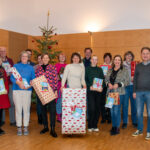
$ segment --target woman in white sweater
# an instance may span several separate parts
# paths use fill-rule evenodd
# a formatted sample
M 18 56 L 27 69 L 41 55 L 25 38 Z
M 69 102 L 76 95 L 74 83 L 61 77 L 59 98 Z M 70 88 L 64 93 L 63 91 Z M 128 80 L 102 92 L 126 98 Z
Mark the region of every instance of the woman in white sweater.
M 65 68 L 62 80 L 62 88 L 66 87 L 65 86 L 66 80 L 67 82 L 67 83 L 70 89 L 71 88 L 86 88 L 85 77 L 85 69 L 83 65 L 81 63 L 81 58 L 80 54 L 76 53 L 73 53 L 71 57 L 71 64 L 68 64 Z

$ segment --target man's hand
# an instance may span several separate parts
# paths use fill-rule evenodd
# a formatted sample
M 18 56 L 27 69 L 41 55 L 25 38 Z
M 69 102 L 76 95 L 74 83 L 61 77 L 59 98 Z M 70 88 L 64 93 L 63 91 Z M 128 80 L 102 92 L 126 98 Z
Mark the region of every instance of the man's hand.
M 136 99 L 136 93 L 133 93 L 133 98 Z

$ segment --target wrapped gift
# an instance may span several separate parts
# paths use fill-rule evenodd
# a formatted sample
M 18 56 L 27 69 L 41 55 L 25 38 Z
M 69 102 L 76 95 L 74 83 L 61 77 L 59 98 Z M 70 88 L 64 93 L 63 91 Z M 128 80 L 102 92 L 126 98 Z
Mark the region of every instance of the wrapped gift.
M 5 70 L 8 76 L 9 74 L 10 76 L 11 70 L 11 64 L 10 66 L 9 62 L 3 62 L 2 65 Z
M 111 65 L 100 65 L 101 69 L 102 68 L 104 76 L 106 76 L 108 71 L 111 67 Z
M 103 79 L 95 78 L 94 77 L 93 84 L 93 89 L 97 90 L 95 89 L 101 89 L 103 84 Z
M 131 77 L 135 77 L 134 76 L 136 65 L 140 62 L 138 61 L 132 61 L 131 64 Z
M 0 78 L 0 95 L 7 94 L 7 91 L 5 87 L 4 80 L 3 78 Z
M 47 80 L 43 74 L 42 76 L 38 77 L 33 80 L 32 81 L 32 85 L 36 92 L 42 104 L 44 105 L 48 103 L 57 98 L 56 95 L 55 95 L 53 90 L 48 83 Z
M 113 105 L 119 105 L 120 103 L 120 97 L 118 92 L 110 92 L 108 95 L 106 102 L 106 103 L 105 107 L 110 108 L 112 108 Z
M 17 71 L 15 67 L 11 67 L 11 69 L 10 70 L 12 74 L 17 81 L 22 81 L 22 78 L 18 71 Z
M 86 132 L 86 89 L 77 89 L 65 88 L 64 90 L 63 88 L 62 99 L 62 134 L 85 134 Z

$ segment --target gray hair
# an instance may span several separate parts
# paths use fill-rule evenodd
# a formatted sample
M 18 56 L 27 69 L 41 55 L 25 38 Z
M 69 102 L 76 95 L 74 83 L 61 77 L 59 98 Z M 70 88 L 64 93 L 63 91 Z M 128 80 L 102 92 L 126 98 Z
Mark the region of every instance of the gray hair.
M 29 53 L 28 55 L 27 51 L 22 51 L 20 54 L 19 59 L 20 57 L 20 62 L 21 60 L 21 59 L 24 54 L 27 54 L 29 60 Z

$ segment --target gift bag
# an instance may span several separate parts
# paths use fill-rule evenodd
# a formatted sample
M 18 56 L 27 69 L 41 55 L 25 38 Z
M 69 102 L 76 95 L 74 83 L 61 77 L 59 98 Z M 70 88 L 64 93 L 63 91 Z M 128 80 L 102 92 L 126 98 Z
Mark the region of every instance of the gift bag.
M 136 65 L 140 62 L 138 61 L 132 61 L 131 64 L 131 77 L 135 77 L 134 76 Z
M 0 78 L 0 95 L 7 94 L 7 91 L 5 87 L 4 79 L 2 78 Z
M 35 90 L 35 91 L 39 98 L 42 104 L 44 105 L 48 103 L 57 98 L 55 95 L 53 90 L 48 83 L 47 80 L 43 74 L 42 76 L 38 77 L 33 80 L 32 81 L 32 85 Z
M 107 97 L 106 103 L 105 107 L 110 108 L 112 108 L 113 105 L 119 105 L 120 104 L 120 100 L 119 93 L 117 92 L 110 92 Z
M 65 88 L 64 90 L 63 88 L 62 99 L 62 134 L 85 134 L 86 132 L 86 89 L 79 89 Z

